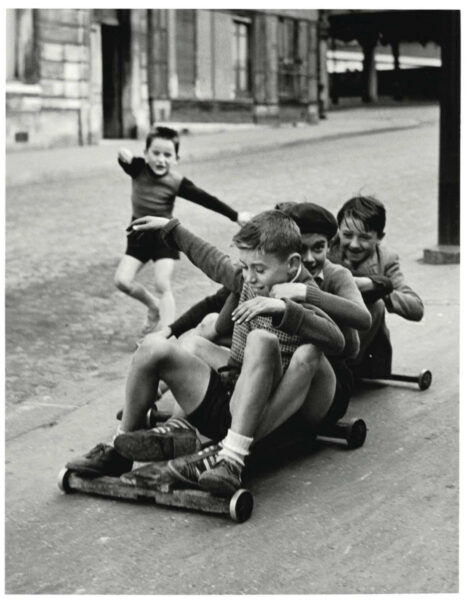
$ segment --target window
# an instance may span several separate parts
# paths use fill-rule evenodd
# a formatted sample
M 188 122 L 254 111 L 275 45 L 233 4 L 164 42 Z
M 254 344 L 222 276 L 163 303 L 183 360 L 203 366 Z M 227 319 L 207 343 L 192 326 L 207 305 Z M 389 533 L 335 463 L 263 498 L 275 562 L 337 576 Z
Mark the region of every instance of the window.
M 35 47 L 35 28 L 34 23 L 35 17 L 35 13 L 34 9 L 6 9 L 6 73 L 7 81 L 18 81 L 26 83 L 35 83 L 37 80 L 37 61 Z
M 234 82 L 236 97 L 245 97 L 250 95 L 251 89 L 250 62 L 250 24 L 246 22 L 234 20 L 233 25 L 233 50 L 232 54 L 233 58 Z

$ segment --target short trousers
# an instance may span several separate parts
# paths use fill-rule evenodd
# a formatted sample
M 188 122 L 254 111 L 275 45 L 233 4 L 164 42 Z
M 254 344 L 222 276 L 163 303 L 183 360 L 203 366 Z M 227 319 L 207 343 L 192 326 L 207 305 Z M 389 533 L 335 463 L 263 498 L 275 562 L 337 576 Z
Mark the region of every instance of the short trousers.
M 230 401 L 235 383 L 233 379 L 224 373 L 220 373 L 212 369 L 211 371 L 209 384 L 204 398 L 202 402 L 191 414 L 186 417 L 189 422 L 203 435 L 216 442 L 222 440 L 226 435 L 231 424 Z
M 127 246 L 125 254 L 131 256 L 144 263 L 150 260 L 156 261 L 160 259 L 167 258 L 178 260 L 180 256 L 179 251 L 168 247 L 164 242 L 160 231 L 133 231 L 127 237 Z

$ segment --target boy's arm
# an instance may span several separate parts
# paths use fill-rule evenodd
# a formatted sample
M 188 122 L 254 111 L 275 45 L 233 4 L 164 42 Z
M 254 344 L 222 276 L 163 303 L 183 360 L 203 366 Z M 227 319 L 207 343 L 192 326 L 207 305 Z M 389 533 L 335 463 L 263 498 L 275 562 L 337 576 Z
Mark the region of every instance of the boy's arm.
M 181 335 L 187 331 L 196 327 L 206 315 L 215 312 L 219 313 L 223 307 L 227 298 L 230 293 L 225 287 L 221 287 L 215 294 L 206 297 L 191 307 L 170 325 L 169 326 L 173 335 L 178 338 Z
M 123 160 L 119 153 L 118 159 L 118 163 L 127 174 L 133 178 L 135 177 L 142 171 L 146 164 L 144 159 L 140 157 L 132 157 L 131 161 Z
M 312 306 L 302 305 L 288 299 L 283 299 L 285 303 L 285 309 L 283 315 L 273 316 L 272 321 L 273 325 L 278 329 L 291 335 L 296 335 L 302 337 L 305 343 L 313 343 L 326 354 L 331 355 L 338 355 L 343 352 L 345 345 L 345 339 L 339 327 L 326 313 L 316 306 Z
M 210 279 L 225 286 L 230 292 L 240 293 L 243 283 L 242 272 L 240 266 L 235 266 L 230 257 L 222 252 L 181 225 L 177 219 L 171 219 L 161 230 L 163 240 L 169 246 L 178 249 L 184 253 L 194 265 L 201 269 Z
M 399 260 L 397 254 L 391 254 L 385 266 L 385 276 L 389 278 L 393 285 L 393 291 L 383 298 L 388 311 L 399 315 L 406 319 L 414 321 L 420 321 L 424 313 L 424 307 L 421 299 L 406 283 L 403 274 L 400 269 Z
M 184 177 L 181 182 L 177 195 L 185 199 L 221 214 L 236 222 L 238 219 L 238 212 L 214 196 L 211 195 L 199 188 L 191 181 Z
M 324 311 L 340 326 L 347 326 L 355 328 L 359 330 L 367 330 L 371 325 L 372 320 L 370 314 L 365 305 L 364 301 L 351 273 L 347 269 L 343 268 L 334 274 L 331 279 L 330 286 L 331 292 L 323 291 L 311 282 L 306 284 L 306 290 L 305 303 L 316 306 Z

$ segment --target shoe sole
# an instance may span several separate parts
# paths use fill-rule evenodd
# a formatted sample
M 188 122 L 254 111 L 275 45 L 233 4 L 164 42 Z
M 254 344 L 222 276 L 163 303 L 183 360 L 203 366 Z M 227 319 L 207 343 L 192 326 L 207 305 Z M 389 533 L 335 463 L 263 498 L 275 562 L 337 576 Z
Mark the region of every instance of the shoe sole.
M 126 458 L 140 462 L 154 462 L 172 459 L 182 455 L 191 454 L 199 450 L 201 444 L 194 435 L 178 434 L 170 437 L 153 437 L 151 441 L 147 440 L 143 445 L 141 441 L 121 436 L 117 437 L 114 442 L 114 446 L 117 452 Z M 125 438 L 119 440 L 120 437 Z

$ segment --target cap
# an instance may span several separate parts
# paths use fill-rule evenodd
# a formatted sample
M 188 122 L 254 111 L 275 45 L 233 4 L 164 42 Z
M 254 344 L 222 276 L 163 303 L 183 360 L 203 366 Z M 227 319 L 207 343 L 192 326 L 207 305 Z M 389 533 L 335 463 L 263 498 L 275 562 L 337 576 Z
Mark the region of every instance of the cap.
M 333 214 L 325 208 L 310 202 L 302 203 L 284 203 L 277 205 L 279 210 L 281 210 L 295 221 L 299 227 L 302 234 L 313 233 L 319 233 L 325 235 L 329 241 L 335 236 L 338 228 L 337 222 Z

